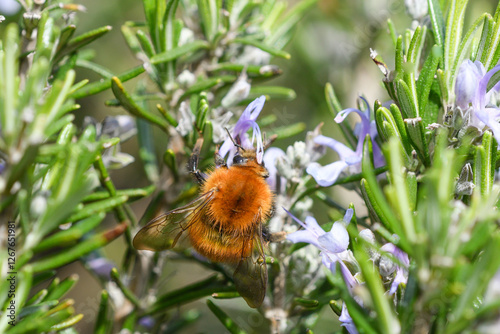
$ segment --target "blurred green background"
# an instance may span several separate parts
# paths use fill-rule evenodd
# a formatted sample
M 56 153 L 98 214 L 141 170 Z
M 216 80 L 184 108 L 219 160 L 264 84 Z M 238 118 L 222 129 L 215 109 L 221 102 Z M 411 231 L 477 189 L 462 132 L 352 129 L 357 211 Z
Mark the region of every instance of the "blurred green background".
M 371 105 L 376 98 L 386 102 L 388 98 L 381 85 L 382 74 L 369 58 L 370 48 L 376 50 L 389 65 L 393 65 L 393 52 L 386 22 L 389 17 L 393 20 L 400 34 L 411 25 L 412 19 L 408 16 L 404 0 L 319 0 L 316 7 L 307 14 L 296 28 L 295 36 L 286 49 L 292 56 L 290 60 L 274 59 L 272 63 L 279 65 L 283 71 L 283 75 L 269 83 L 293 88 L 297 94 L 297 98 L 291 102 L 267 101 L 262 116 L 272 113 L 278 116 L 276 127 L 301 121 L 307 124 L 306 130 L 313 130 L 320 122 L 324 122 L 323 134 L 336 137 L 337 128 L 327 110 L 324 98 L 324 87 L 327 82 L 332 83 L 343 107 L 355 107 L 357 96 L 364 95 Z M 142 2 L 138 0 L 81 0 L 81 4 L 87 8 L 86 12 L 77 14 L 77 34 L 106 25 L 112 26 L 113 30 L 103 38 L 87 47 L 95 52 L 95 62 L 118 74 L 140 64 L 127 47 L 120 31 L 121 25 L 127 20 L 140 21 L 144 18 Z M 78 284 L 68 297 L 76 299 L 75 306 L 77 313 L 83 313 L 85 317 L 77 327 L 83 334 L 91 331 L 97 314 L 100 291 L 97 281 L 77 262 L 62 269 L 58 276 L 64 278 L 76 272 L 80 277 Z M 249 331 L 268 328 L 265 318 L 254 310 L 249 310 L 244 301 L 239 299 L 228 301 L 218 301 L 219 306 L 228 312 L 243 328 Z M 175 262 L 168 266 L 164 274 L 166 291 L 188 284 L 208 275 L 200 266 L 191 263 Z M 107 115 L 125 114 L 124 109 L 105 107 L 105 101 L 114 97 L 109 90 L 78 102 L 82 108 L 75 113 L 77 125 L 81 125 L 84 116 L 90 115 L 100 121 Z M 202 300 L 185 306 L 181 310 L 196 309 L 202 313 L 201 319 L 189 328 L 188 333 L 219 333 L 225 330 Z M 147 182 L 141 163 L 134 163 L 124 168 L 111 173 L 117 188 L 129 188 L 146 186 Z M 469 0 L 469 16 L 465 26 L 484 11 L 493 12 L 499 2 L 492 0 Z M 346 206 L 352 201 L 360 203 L 355 194 L 336 186 L 333 190 L 339 203 Z M 334 314 L 325 308 L 323 319 L 315 329 L 317 333 L 332 332 Z M 123 254 L 121 242 L 117 241 L 103 251 L 119 265 Z M 6 9 L 10 0 L 0 0 L 0 14 L 5 16 L 7 22 L 16 22 L 20 19 L 18 14 L 9 15 Z M 137 157 L 137 142 L 135 138 L 122 145 L 122 150 Z M 133 208 L 137 217 L 141 217 L 150 199 L 146 199 L 133 203 Z M 275 145 L 284 149 L 295 141 L 304 140 L 304 133 L 288 140 L 277 141 Z M 317 204 L 315 215 L 319 221 L 327 218 L 327 208 Z M 81 69 L 76 81 L 86 78 L 98 80 L 94 73 Z M 132 90 L 139 80 L 148 81 L 145 74 L 125 84 Z M 336 156 L 330 151 L 323 162 L 332 161 Z M 156 142 L 163 143 L 162 134 L 158 132 Z M 0 24 L 0 35 L 6 26 L 5 22 Z M 290 0 L 290 6 L 297 1 Z

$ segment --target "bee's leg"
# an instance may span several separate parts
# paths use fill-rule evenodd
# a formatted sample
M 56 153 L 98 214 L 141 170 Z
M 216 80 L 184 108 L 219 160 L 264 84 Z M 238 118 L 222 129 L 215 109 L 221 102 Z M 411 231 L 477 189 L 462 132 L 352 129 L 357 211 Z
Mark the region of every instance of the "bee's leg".
M 199 159 L 200 154 L 203 143 L 203 139 L 201 136 L 196 142 L 191 155 L 188 161 L 187 166 L 190 173 L 195 177 L 197 182 L 201 185 L 202 184 L 206 181 L 205 177 L 202 172 L 198 169 Z
M 276 203 L 273 201 L 270 212 L 268 218 L 268 219 L 274 217 L 274 216 L 276 212 Z
M 271 242 L 270 241 L 270 232 L 267 226 L 265 225 L 261 225 L 261 229 L 262 239 L 267 243 Z
M 286 238 L 287 233 L 283 231 L 279 232 L 275 232 L 270 234 L 269 237 L 269 241 L 275 243 L 284 241 Z
M 275 233 L 270 232 L 267 226 L 263 225 L 262 224 L 262 229 L 261 231 L 262 235 L 262 239 L 267 243 L 271 242 L 275 243 L 284 241 L 286 238 L 287 233 L 283 231 L 279 232 L 273 232 Z
M 215 151 L 214 158 L 215 164 L 217 169 L 218 168 L 223 167 L 227 167 L 226 161 L 220 156 L 219 151 L 219 147 L 217 146 Z

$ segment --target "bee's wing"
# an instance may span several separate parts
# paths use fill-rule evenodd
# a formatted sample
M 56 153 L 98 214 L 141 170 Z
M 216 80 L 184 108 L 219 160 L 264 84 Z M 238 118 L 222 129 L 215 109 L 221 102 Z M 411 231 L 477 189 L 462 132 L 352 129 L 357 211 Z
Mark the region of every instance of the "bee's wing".
M 161 215 L 150 221 L 147 225 L 140 229 L 133 239 L 133 246 L 137 249 L 141 250 L 160 251 L 174 247 L 184 231 L 190 227 L 192 223 L 198 220 L 207 206 L 213 198 L 214 192 L 210 191 L 201 195 L 196 199 L 184 206 Z
M 250 307 L 255 308 L 259 307 L 262 303 L 265 297 L 267 282 L 267 269 L 264 252 L 262 236 L 262 225 L 259 224 L 253 236 L 254 248 L 251 256 L 241 259 L 236 268 L 233 276 L 236 289 L 245 300 Z

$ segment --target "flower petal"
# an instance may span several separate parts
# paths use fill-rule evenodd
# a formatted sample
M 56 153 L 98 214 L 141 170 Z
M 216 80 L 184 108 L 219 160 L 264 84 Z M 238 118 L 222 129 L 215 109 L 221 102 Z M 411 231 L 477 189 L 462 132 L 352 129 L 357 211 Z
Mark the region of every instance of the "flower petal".
M 224 158 L 228 153 L 233 146 L 234 146 L 230 140 L 228 140 L 227 136 L 225 140 L 219 149 L 219 155 Z
M 396 275 L 391 285 L 391 287 L 389 293 L 391 295 L 395 293 L 398 287 L 401 283 L 406 284 L 407 282 L 407 278 L 404 273 L 404 270 L 398 267 L 397 272 L 396 270 Z
M 354 212 L 355 211 L 351 208 L 347 209 L 345 214 L 343 218 L 343 221 L 347 223 L 348 224 L 349 224 L 353 216 Z
M 335 120 L 336 123 L 339 123 L 343 122 L 348 115 L 353 112 L 357 113 L 361 118 L 362 123 L 369 122 L 370 120 L 370 116 L 371 110 L 370 112 L 370 107 L 367 101 L 364 97 L 359 97 L 365 102 L 366 108 L 365 112 L 355 108 L 348 108 L 343 110 L 338 113 L 334 120 Z
M 262 139 L 262 135 L 259 127 L 257 123 L 256 122 L 251 126 L 253 127 L 252 144 L 253 147 L 253 143 L 255 139 L 256 141 L 256 149 L 255 147 L 256 153 L 256 159 L 259 164 L 261 164 L 263 159 L 264 151 L 264 145 Z
M 321 166 L 321 165 L 315 162 L 312 163 L 307 167 L 306 172 L 313 177 L 320 186 L 325 187 L 330 186 L 335 183 L 340 174 L 348 165 L 346 162 L 341 160 L 325 166 Z
M 253 149 L 253 137 L 251 141 L 247 133 L 243 133 L 243 134 L 238 135 L 238 137 L 240 141 L 240 145 L 245 149 Z
M 500 117 L 500 108 L 484 108 L 484 109 L 480 111 L 476 111 L 476 116 L 491 129 L 498 143 L 500 143 L 500 124 L 498 120 Z
M 345 158 L 344 161 L 345 161 L 347 165 L 351 166 L 360 164 L 362 160 L 362 156 L 361 154 L 359 155 L 353 155 Z
M 256 120 L 264 106 L 266 99 L 264 95 L 263 95 L 251 102 L 244 111 L 241 116 L 240 119 L 242 122 L 248 120 L 256 121 Z
M 95 257 L 95 258 L 85 261 L 87 266 L 98 276 L 101 278 L 110 279 L 110 275 L 111 271 L 115 266 L 116 268 L 116 264 L 105 258 L 101 257 Z
M 351 334 L 358 334 L 358 332 L 352 318 L 349 313 L 347 309 L 347 307 L 345 303 L 343 303 L 341 315 L 339 317 L 339 321 L 341 322 L 341 326 L 345 327 L 348 333 Z
M 386 164 L 384 156 L 378 144 L 374 141 L 373 140 L 372 145 L 374 164 L 375 168 L 378 168 L 383 166 Z
M 379 248 L 383 251 L 390 253 L 394 255 L 394 253 L 397 248 L 394 244 L 390 243 L 387 243 L 382 246 Z
M 358 283 L 352 274 L 343 261 L 339 261 L 341 272 L 347 287 L 348 287 L 349 291 L 353 291 L 352 290 Z
M 399 248 L 393 244 L 391 243 L 385 243 L 380 249 L 383 251 L 390 253 L 404 265 L 407 267 L 409 266 L 409 259 L 407 254 Z
M 300 230 L 295 232 L 294 232 L 287 235 L 286 238 L 294 243 L 303 242 L 311 244 L 317 247 L 317 248 L 321 248 L 318 242 L 318 238 L 312 231 L 308 230 Z
M 321 252 L 322 262 L 324 266 L 328 269 L 334 274 L 336 273 L 336 263 L 339 262 L 339 258 L 334 254 L 329 252 L 322 251 L 324 252 Z
M 335 222 L 329 232 L 319 236 L 318 240 L 320 245 L 327 250 L 333 253 L 340 253 L 346 250 L 349 244 L 349 236 L 344 224 L 340 222 Z
M 371 111 L 370 106 L 367 100 L 363 96 L 359 96 L 359 97 L 365 104 L 365 111 L 363 112 L 364 116 L 364 118 L 360 115 L 362 117 L 362 121 L 370 121 Z
M 129 139 L 137 133 L 136 125 L 136 121 L 135 118 L 127 115 L 116 115 L 118 116 L 114 116 L 118 124 L 119 128 L 119 134 L 118 134 L 121 141 L 122 142 L 123 142 Z M 105 127 L 103 123 L 103 132 Z
M 235 140 L 239 140 L 241 144 L 240 145 L 245 148 L 253 148 L 253 140 L 257 138 L 257 161 L 261 164 L 263 156 L 263 147 L 260 129 L 256 122 L 255 122 L 263 107 L 265 102 L 265 96 L 261 96 L 249 104 L 240 117 L 232 131 L 231 135 Z M 229 156 L 227 160 L 228 165 L 232 165 L 232 158 L 237 150 L 228 135 L 219 150 L 219 154 L 224 158 L 229 152 Z M 252 142 L 250 141 L 246 133 L 251 128 L 253 128 Z
M 316 144 L 327 146 L 338 153 L 341 160 L 345 160 L 346 158 L 350 156 L 355 155 L 355 152 L 351 149 L 342 143 L 332 138 L 327 137 L 322 135 L 320 135 L 313 139 Z
M 477 65 L 469 60 L 465 60 L 461 65 L 457 74 L 455 86 L 456 104 L 463 110 L 467 109 L 468 105 L 472 102 L 476 94 L 480 79 L 483 75 Z
M 283 208 L 292 219 L 294 220 L 300 225 L 306 229 L 312 232 L 316 237 L 317 238 L 321 235 L 326 233 L 319 225 L 315 219 L 314 217 L 308 216 L 306 218 L 304 223 L 297 218 L 290 212 L 284 208 Z
M 479 82 L 479 84 L 477 88 L 477 92 L 478 92 L 475 97 L 476 99 L 474 107 L 477 108 L 482 109 L 486 106 L 488 93 L 487 91 L 487 87 L 488 83 L 491 78 L 496 72 L 500 71 L 500 65 L 498 65 L 494 67 L 483 76 Z
M 307 216 L 305 219 L 305 227 L 310 230 L 314 232 L 317 236 L 319 236 L 326 233 L 320 226 L 317 222 L 315 218 L 311 216 Z
M 348 115 L 353 112 L 358 114 L 361 117 L 362 121 L 366 119 L 366 114 L 361 111 L 355 108 L 348 108 L 343 110 L 338 113 L 334 120 L 336 123 L 340 123 L 343 122 Z

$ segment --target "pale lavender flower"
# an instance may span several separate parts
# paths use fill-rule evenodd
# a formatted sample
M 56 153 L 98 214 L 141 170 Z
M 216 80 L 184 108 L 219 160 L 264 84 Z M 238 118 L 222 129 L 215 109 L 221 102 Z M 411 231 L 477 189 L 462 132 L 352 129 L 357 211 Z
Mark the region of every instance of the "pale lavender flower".
M 342 143 L 332 138 L 321 135 L 317 136 L 314 141 L 317 144 L 326 146 L 332 149 L 338 153 L 340 160 L 324 166 L 314 162 L 309 165 L 306 170 L 316 181 L 319 185 L 325 187 L 330 186 L 336 182 L 341 173 L 348 169 L 349 173 L 353 174 L 361 172 L 361 165 L 363 150 L 363 144 L 367 133 L 373 139 L 377 136 L 377 132 L 375 122 L 370 120 L 370 109 L 367 101 L 363 99 L 366 104 L 366 111 L 364 112 L 354 108 L 349 108 L 339 112 L 335 119 L 337 123 L 343 122 L 348 115 L 352 112 L 356 113 L 361 117 L 361 121 L 355 129 L 355 133 L 358 137 L 358 143 L 355 151 L 354 151 Z M 377 143 L 372 141 L 375 167 L 380 167 L 384 165 L 384 159 L 381 151 Z
M 347 230 L 342 222 L 335 222 L 332 226 L 331 230 L 327 232 L 322 229 L 314 218 L 310 216 L 306 217 L 305 222 L 300 221 L 300 220 L 287 211 L 292 218 L 304 228 L 304 230 L 300 230 L 290 234 L 286 237 L 294 243 L 301 242 L 311 243 L 322 251 L 334 253 L 340 253 L 346 250 L 349 244 L 349 238 Z M 352 218 L 352 209 L 346 213 L 346 218 L 350 215 Z M 347 223 L 351 219 L 346 219 Z
M 151 316 L 144 316 L 139 319 L 139 324 L 144 327 L 151 330 L 154 326 L 156 323 L 155 319 Z
M 15 0 L 4 0 L 0 1 L 0 13 L 10 16 L 15 14 L 21 9 L 21 5 Z
M 97 138 L 113 138 L 117 137 L 120 139 L 120 143 L 106 149 L 102 156 L 103 162 L 106 167 L 110 169 L 117 169 L 125 167 L 134 161 L 134 157 L 127 153 L 121 151 L 121 144 L 135 135 L 137 131 L 135 120 L 133 117 L 126 115 L 118 115 L 116 116 L 107 116 L 101 123 L 97 122 L 94 118 L 87 116 L 84 118 L 83 127 L 85 128 L 90 125 L 94 126 L 96 130 L 96 134 Z
M 97 120 L 92 117 L 88 116 L 85 117 L 83 123 L 83 129 L 90 125 L 94 126 L 96 129 L 96 136 L 99 138 L 105 137 L 106 138 L 112 138 L 116 137 L 120 138 L 120 142 L 124 142 L 134 136 L 137 132 L 134 118 L 130 116 L 126 115 L 119 115 L 115 116 L 108 116 L 101 122 L 97 122 Z
M 249 104 L 240 117 L 231 133 L 231 135 L 236 142 L 240 144 L 244 148 L 254 148 L 254 141 L 256 141 L 256 154 L 258 163 L 262 163 L 264 152 L 264 145 L 263 145 L 261 132 L 256 120 L 260 113 L 265 103 L 265 96 L 261 96 Z M 219 153 L 223 158 L 228 155 L 226 161 L 231 164 L 234 156 L 237 152 L 237 148 L 233 144 L 230 138 L 228 137 L 219 149 Z M 251 128 L 253 129 L 252 139 L 250 140 L 246 132 Z
M 336 264 L 339 263 L 342 274 L 346 282 L 347 286 L 351 289 L 356 283 L 355 279 L 352 275 L 347 267 L 341 259 L 347 256 L 347 250 L 349 243 L 349 236 L 345 226 L 344 222 L 349 223 L 353 215 L 353 209 L 348 209 L 342 221 L 334 223 L 330 231 L 326 232 L 320 227 L 315 219 L 310 216 L 306 217 L 305 222 L 301 221 L 285 209 L 286 212 L 298 223 L 305 228 L 287 235 L 287 239 L 295 243 L 302 242 L 311 244 L 321 250 L 321 254 L 324 265 L 334 273 L 336 270 Z
M 340 267 L 341 273 L 350 292 L 358 283 L 342 259 L 348 254 L 349 236 L 344 223 L 349 223 L 353 215 L 353 209 L 348 209 L 342 221 L 334 223 L 330 231 L 327 232 L 322 229 L 314 218 L 310 216 L 306 217 L 305 222 L 302 222 L 289 212 L 285 210 L 292 218 L 305 229 L 297 231 L 288 235 L 287 239 L 295 243 L 300 242 L 305 242 L 313 245 L 321 250 L 322 262 L 332 273 L 336 273 L 336 268 L 337 262 Z M 339 320 L 342 324 L 347 329 L 350 334 L 358 334 L 353 321 L 348 312 L 344 304 Z
M 487 73 L 482 63 L 478 61 L 474 62 L 467 60 L 462 63 L 457 75 L 455 87 L 456 105 L 463 111 L 468 111 L 469 120 L 466 125 L 477 127 L 481 131 L 486 126 L 490 128 L 498 143 L 500 143 L 500 124 L 498 120 L 500 117 L 500 108 L 489 105 L 491 94 L 500 89 L 500 83 L 496 84 L 491 90 L 487 92 L 487 86 L 489 81 L 494 74 L 500 70 L 500 65 L 496 66 Z
M 126 115 L 118 115 L 116 116 L 108 116 L 104 119 L 102 123 L 101 134 L 110 137 L 119 137 L 121 142 L 123 142 L 129 139 L 134 136 L 137 132 L 135 120 L 133 117 Z
M 369 248 L 367 250 L 371 260 L 378 265 L 380 274 L 384 277 L 390 277 L 395 271 L 396 273 L 389 292 L 390 295 L 394 294 L 401 283 L 407 284 L 408 275 L 409 259 L 407 254 L 393 244 L 391 243 L 387 243 L 380 248 L 380 250 L 391 254 L 397 259 L 397 263 L 387 256 L 385 255 L 381 255 L 379 252 Z M 375 236 L 370 229 L 364 229 L 359 234 L 359 236 L 369 243 L 375 246 Z
M 389 294 L 391 295 L 395 293 L 397 289 L 400 284 L 407 284 L 408 275 L 407 271 L 409 266 L 409 259 L 407 254 L 393 244 L 391 243 L 387 243 L 380 248 L 381 250 L 389 253 L 393 255 L 401 264 L 396 264 L 395 268 L 396 274 L 390 288 Z
M 106 258 L 101 256 L 98 252 L 94 252 L 83 258 L 83 260 L 87 267 L 96 275 L 101 279 L 107 281 L 111 279 L 111 270 L 117 266 L 114 263 Z
M 349 334 L 358 334 L 358 332 L 353 320 L 348 311 L 345 303 L 343 303 L 341 315 L 339 317 L 339 321 L 341 322 L 341 326 L 345 327 Z

